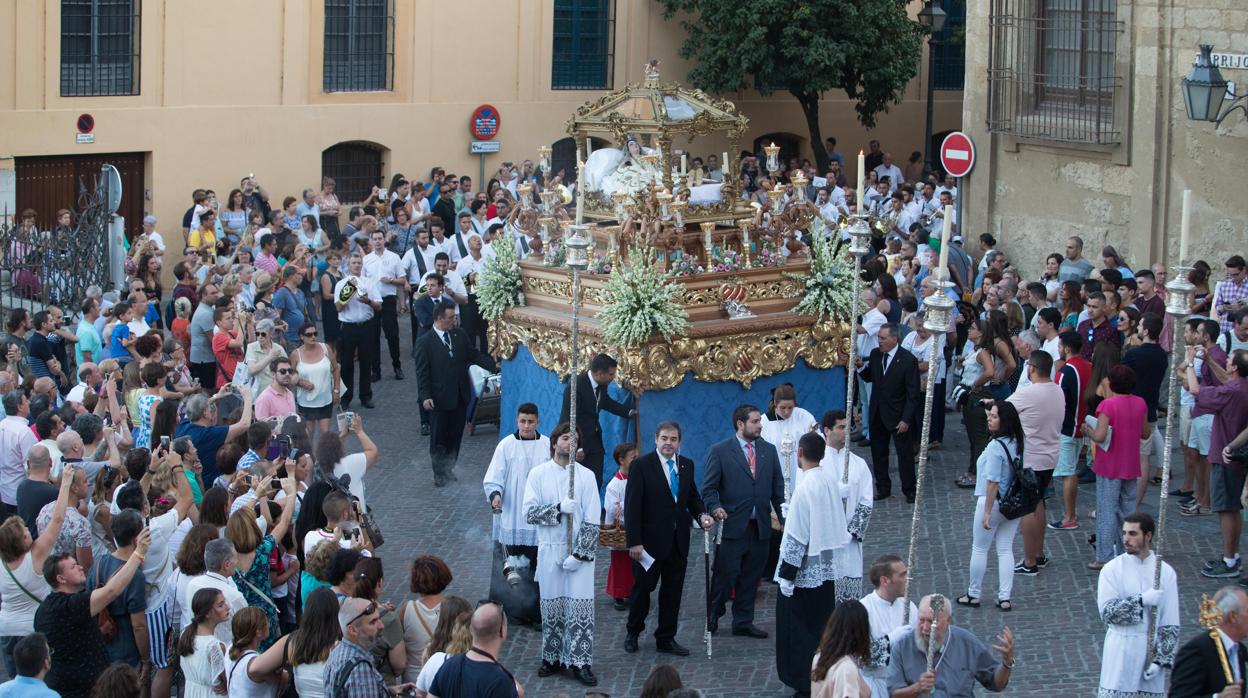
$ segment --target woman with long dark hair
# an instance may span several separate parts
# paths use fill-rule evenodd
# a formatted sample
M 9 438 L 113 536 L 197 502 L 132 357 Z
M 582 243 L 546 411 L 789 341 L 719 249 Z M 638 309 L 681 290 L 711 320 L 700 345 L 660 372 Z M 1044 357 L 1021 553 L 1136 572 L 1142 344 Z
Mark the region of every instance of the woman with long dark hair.
M 1006 519 L 999 510 L 999 495 L 1008 490 L 1014 478 L 1014 468 L 1021 465 L 1024 453 L 1024 437 L 1020 419 L 1014 404 L 1001 400 L 981 403 L 981 409 L 987 409 L 987 426 L 993 440 L 980 456 L 977 466 L 976 505 L 972 521 L 972 542 L 968 590 L 966 594 L 956 600 L 959 605 L 979 607 L 983 576 L 986 570 L 988 547 L 995 544 L 998 560 L 999 588 L 997 606 L 1007 612 L 1012 610 L 1011 596 L 1014 570 L 1013 540 L 1018 531 L 1021 519 Z
M 215 637 L 214 630 L 217 625 L 230 620 L 231 610 L 222 591 L 215 588 L 203 588 L 196 592 L 191 603 L 192 617 L 177 640 L 176 646 L 177 662 L 185 678 L 185 689 L 182 695 L 186 698 L 213 698 L 226 692 L 226 651 L 223 643 Z
M 870 619 L 866 608 L 858 600 L 849 600 L 838 604 L 825 627 L 818 651 L 814 657 L 811 675 L 811 696 L 815 698 L 844 698 L 855 697 L 868 698 L 871 694 L 871 688 L 861 676 L 860 668 L 869 663 L 871 648 Z
M 1084 308 L 1082 297 L 1082 285 L 1077 280 L 1068 280 L 1063 282 L 1059 293 L 1059 297 L 1061 305 L 1062 321 L 1060 329 L 1062 331 L 1077 329 L 1080 316 Z
M 896 281 L 891 275 L 883 274 L 875 278 L 874 289 L 882 305 L 885 301 L 888 305 L 887 310 L 881 310 L 889 323 L 900 324 L 902 310 Z
M 678 671 L 672 665 L 662 664 L 652 668 L 644 682 L 640 698 L 667 698 L 670 692 L 684 687 Z
M 337 617 L 339 606 L 338 600 L 330 589 L 322 588 L 313 591 L 307 596 L 298 628 L 287 637 L 286 655 L 292 667 L 293 681 L 300 698 L 322 698 L 326 695 L 323 676 L 323 669 L 330 652 L 342 636 Z
M 416 682 L 418 690 L 427 692 L 435 676 L 447 657 L 468 651 L 472 645 L 470 626 L 472 608 L 466 600 L 457 596 L 448 596 L 443 601 L 439 621 L 424 652 L 422 668 Z

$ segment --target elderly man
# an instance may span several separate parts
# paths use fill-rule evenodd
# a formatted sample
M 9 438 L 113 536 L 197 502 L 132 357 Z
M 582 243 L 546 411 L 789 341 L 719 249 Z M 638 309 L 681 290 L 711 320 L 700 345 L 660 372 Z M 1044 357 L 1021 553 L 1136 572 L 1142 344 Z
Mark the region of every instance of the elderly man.
M 114 468 L 120 468 L 122 463 L 116 439 L 112 437 L 114 431 L 112 426 L 104 426 L 97 415 L 82 415 L 74 421 L 74 429 L 67 429 L 57 437 L 57 445 L 62 454 L 62 463 L 76 463 L 86 474 L 89 492 L 92 488 L 96 474 L 107 465 Z M 94 455 L 95 451 L 94 447 L 102 438 L 107 444 L 107 460 L 87 460 L 86 456 L 88 452 Z M 90 437 L 95 443 L 89 450 L 84 442 L 84 437 Z M 61 468 L 53 468 L 52 477 L 59 477 Z
M 201 459 L 203 482 L 210 487 L 219 474 L 216 463 L 217 450 L 228 440 L 235 439 L 246 432 L 252 420 L 252 395 L 249 385 L 238 388 L 243 400 L 243 410 L 239 420 L 231 425 L 218 425 L 216 402 L 230 394 L 228 385 L 211 398 L 201 394 L 190 395 L 184 402 L 185 419 L 179 423 L 175 433 L 177 437 L 188 436 L 192 441 Z
M 1216 592 L 1213 599 L 1221 616 L 1217 626 L 1217 639 L 1223 651 L 1219 653 L 1210 632 L 1201 632 L 1181 647 L 1177 653 L 1170 683 L 1170 696 L 1216 696 L 1220 698 L 1242 698 L 1245 678 L 1248 673 L 1248 650 L 1243 643 L 1248 634 L 1248 593 L 1241 586 L 1224 586 Z M 1233 680 L 1228 682 L 1218 654 L 1225 657 Z
M 6 517 L 17 513 L 17 489 L 25 475 L 25 463 L 27 452 L 38 442 L 35 435 L 30 429 L 28 423 L 30 403 L 24 392 L 20 390 L 13 390 L 3 396 L 2 402 L 6 416 L 0 423 L 0 517 Z
M 79 365 L 78 376 L 79 381 L 68 393 L 64 399 L 69 403 L 83 403 L 88 389 L 97 392 L 104 376 L 96 363 L 88 361 Z
M 387 686 L 373 663 L 373 649 L 378 642 L 383 626 L 377 605 L 367 599 L 349 598 L 342 601 L 338 614 L 338 621 L 343 637 L 330 653 L 323 670 L 323 678 L 326 694 L 340 698 L 377 698 L 402 695 L 415 689 L 415 683 L 406 683 L 394 686 Z
M 989 691 L 1000 692 L 1005 690 L 1015 663 L 1013 633 L 1005 626 L 993 647 L 1001 656 L 999 662 L 981 641 L 969 632 L 952 624 L 952 610 L 946 598 L 935 618 L 932 609 L 932 594 L 922 597 L 919 605 L 917 626 L 906 626 L 896 631 L 892 638 L 887 686 L 892 698 L 915 698 L 932 695 L 942 698 L 970 697 L 974 695 L 974 683 L 978 682 Z M 934 643 L 933 671 L 927 671 L 927 652 Z
M 214 630 L 215 637 L 228 645 L 232 643 L 233 638 L 231 624 L 234 615 L 248 606 L 246 599 L 238 589 L 232 577 L 237 565 L 237 554 L 230 540 L 222 538 L 210 541 L 204 548 L 205 574 L 190 577 L 183 594 L 178 599 L 181 611 L 181 623 L 183 628 L 192 621 L 194 615 L 191 610 L 191 603 L 197 591 L 206 588 L 212 588 L 221 590 L 230 609 L 230 619 L 217 625 Z M 148 539 L 150 544 L 150 533 Z

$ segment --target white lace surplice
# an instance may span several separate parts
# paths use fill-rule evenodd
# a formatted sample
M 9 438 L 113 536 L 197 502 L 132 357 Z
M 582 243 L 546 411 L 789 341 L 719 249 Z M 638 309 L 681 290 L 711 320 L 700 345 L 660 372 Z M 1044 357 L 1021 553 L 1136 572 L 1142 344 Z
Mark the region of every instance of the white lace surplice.
M 1143 674 L 1147 667 L 1147 628 L 1152 609 L 1142 604 L 1142 591 L 1152 588 L 1157 557 L 1152 553 L 1145 561 L 1124 552 L 1106 564 L 1099 576 L 1097 601 L 1102 620 L 1107 624 L 1098 695 L 1104 698 L 1148 697 L 1165 695 L 1166 671 L 1160 672 L 1150 680 L 1144 680 Z M 1167 669 L 1172 667 L 1177 649 L 1179 630 L 1177 579 L 1173 568 L 1163 562 L 1161 581 L 1162 597 L 1159 606 L 1160 612 L 1155 642 L 1155 662 Z
M 499 442 L 483 480 L 483 486 L 487 504 L 494 491 L 502 494 L 502 513 L 492 516 L 492 539 L 505 545 L 537 546 L 537 535 L 535 527 L 526 521 L 523 500 L 528 474 L 538 464 L 550 458 L 549 438 L 540 434 L 535 440 L 520 440 L 514 432 Z

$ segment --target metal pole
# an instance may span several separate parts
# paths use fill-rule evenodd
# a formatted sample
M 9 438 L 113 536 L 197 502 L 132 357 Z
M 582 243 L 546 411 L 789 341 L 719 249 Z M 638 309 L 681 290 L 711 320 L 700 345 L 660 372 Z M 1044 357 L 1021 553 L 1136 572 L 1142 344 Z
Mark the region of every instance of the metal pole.
M 920 449 L 917 464 L 915 499 L 907 560 L 907 566 L 910 582 L 907 586 L 907 599 L 903 606 L 903 623 L 909 623 L 909 590 L 913 588 L 915 562 L 920 516 L 922 508 L 929 449 L 928 445 L 934 406 L 934 392 L 939 358 L 943 355 L 943 342 L 950 329 L 950 317 L 954 303 L 945 290 L 953 285 L 946 280 L 947 270 L 939 269 L 933 274 L 940 279 L 935 282 L 936 292 L 925 301 L 924 327 L 931 335 L 928 356 L 928 366 L 923 418 L 920 437 Z M 936 616 L 936 609 L 933 603 L 934 623 Z M 944 409 L 943 404 L 934 408 Z
M 569 427 L 570 445 L 568 498 L 575 499 L 575 468 L 577 460 L 577 384 L 579 380 L 579 312 L 580 272 L 575 266 L 572 270 L 572 312 L 569 390 Z M 567 555 L 572 555 L 574 534 L 572 516 L 566 518 Z
M 858 220 L 847 229 L 852 239 L 849 250 L 854 262 L 853 291 L 851 300 L 850 335 L 849 352 L 847 368 L 846 411 L 847 417 L 851 417 L 848 421 L 852 429 L 852 414 L 856 388 L 857 372 L 856 364 L 858 357 L 856 331 L 861 299 L 861 258 L 869 249 L 868 240 L 871 234 L 863 216 L 859 213 Z M 847 440 L 844 446 L 842 484 L 849 484 L 850 444 L 847 434 Z M 862 426 L 866 427 L 867 414 L 863 413 L 861 418 Z M 863 208 L 859 199 L 859 212 Z
M 1167 515 L 1168 488 L 1171 474 L 1173 441 L 1179 410 L 1179 392 L 1181 384 L 1176 371 L 1181 357 L 1185 354 L 1184 327 L 1190 312 L 1189 302 L 1195 288 L 1186 278 L 1191 268 L 1184 266 L 1182 259 L 1174 269 L 1176 278 L 1167 284 L 1166 312 L 1171 316 L 1174 338 L 1169 365 L 1166 425 L 1158 518 L 1153 542 L 1156 559 L 1152 589 L 1159 589 L 1162 569 L 1164 533 Z M 1149 616 L 1149 625 L 1147 637 L 1147 655 L 1146 666 L 1153 662 L 1155 646 L 1155 633 L 1159 616 L 1159 606 L 1154 606 Z
M 485 167 L 484 165 L 485 157 L 485 153 L 479 153 L 479 171 L 478 182 L 477 186 L 481 187 L 485 184 L 484 171 Z M 482 189 L 477 189 L 480 191 Z
M 925 172 L 931 172 L 934 168 L 934 162 L 931 156 L 933 128 L 934 90 L 934 79 L 935 43 L 934 39 L 928 39 L 929 59 L 927 75 L 927 83 L 925 133 L 925 137 L 923 150 L 925 165 Z

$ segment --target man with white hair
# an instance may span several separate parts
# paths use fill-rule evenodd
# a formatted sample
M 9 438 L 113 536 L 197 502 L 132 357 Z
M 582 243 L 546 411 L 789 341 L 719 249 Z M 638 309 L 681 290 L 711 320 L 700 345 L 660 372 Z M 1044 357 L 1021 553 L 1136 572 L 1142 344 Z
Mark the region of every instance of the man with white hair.
M 238 589 L 232 577 L 237 565 L 237 554 L 231 541 L 221 538 L 207 542 L 204 554 L 206 573 L 189 578 L 183 597 L 178 599 L 181 612 L 180 616 L 183 628 L 193 620 L 194 615 L 191 609 L 191 603 L 197 591 L 206 588 L 218 589 L 223 593 L 230 608 L 230 618 L 214 627 L 214 636 L 219 640 L 229 645 L 233 640 L 231 623 L 234 615 L 248 606 L 246 599 Z
M 379 608 L 375 602 L 366 599 L 350 598 L 342 600 L 338 614 L 338 621 L 343 637 L 330 653 L 323 670 L 323 680 L 327 695 L 344 698 L 386 698 L 403 694 L 416 688 L 413 682 L 388 687 L 373 663 L 373 650 L 384 626 L 379 614 Z
M 933 613 L 932 600 L 935 595 L 930 594 L 921 598 L 918 608 L 917 625 L 907 625 L 892 636 L 887 685 L 892 698 L 915 698 L 932 694 L 951 697 L 973 696 L 975 681 L 991 692 L 1005 691 L 1015 662 L 1013 634 L 1008 627 L 1004 628 L 992 648 L 1001 655 L 999 661 L 983 643 L 968 631 L 952 624 L 952 611 L 948 597 L 942 597 L 938 614 Z M 929 646 L 933 647 L 933 671 L 927 671 Z
M 1027 329 L 1012 338 L 1013 345 L 1018 355 L 1024 357 L 1029 357 L 1033 351 L 1040 349 L 1043 343 L 1038 334 L 1033 330 Z M 1021 373 L 1016 390 L 1020 390 L 1031 385 L 1028 360 L 1024 358 L 1021 368 Z
M 88 361 L 80 364 L 77 373 L 79 381 L 66 395 L 65 401 L 69 403 L 83 403 L 88 389 L 98 392 L 103 376 L 96 363 Z
M 1243 642 L 1248 633 L 1248 591 L 1237 585 L 1224 586 L 1215 593 L 1213 600 L 1220 614 L 1215 634 L 1202 631 L 1182 646 L 1177 653 L 1170 683 L 1170 696 L 1216 696 L 1220 698 L 1239 698 L 1243 697 L 1244 681 L 1248 673 L 1248 651 Z M 1215 637 L 1222 646 L 1221 656 L 1225 657 L 1233 680 L 1228 683 L 1215 642 Z
M 106 466 L 120 469 L 122 462 L 115 438 L 111 438 L 113 433 L 113 426 L 105 427 L 96 415 L 82 415 L 74 422 L 74 426 L 83 426 L 82 432 L 68 428 L 57 437 L 57 445 L 62 454 L 62 463 L 74 463 L 85 472 L 88 484 L 88 498 L 93 487 L 94 480 L 99 471 Z M 107 460 L 86 460 L 88 450 L 84 442 L 84 432 L 97 442 L 103 437 L 108 445 Z M 86 425 L 92 420 L 83 420 L 83 417 L 96 417 L 91 428 Z M 61 470 L 53 467 L 52 476 L 59 477 Z M 89 450 L 94 455 L 95 448 Z

